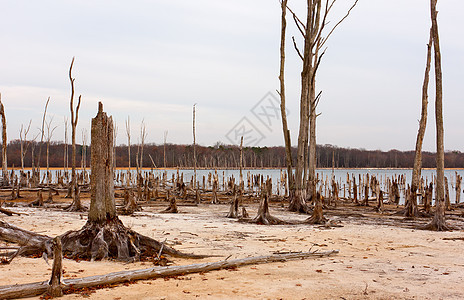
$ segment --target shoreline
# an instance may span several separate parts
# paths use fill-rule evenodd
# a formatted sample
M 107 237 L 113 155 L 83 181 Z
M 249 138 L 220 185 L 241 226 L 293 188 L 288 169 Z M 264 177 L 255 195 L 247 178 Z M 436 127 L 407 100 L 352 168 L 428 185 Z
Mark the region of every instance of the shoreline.
M 369 170 L 411 170 L 414 168 L 369 168 L 365 167 L 355 168 L 342 168 L 316 168 L 316 172 L 318 170 Z M 194 170 L 194 167 L 177 167 L 155 168 L 145 167 L 141 170 L 147 171 L 154 170 L 158 171 L 163 170 Z M 286 170 L 286 167 L 243 167 L 242 170 Z M 211 168 L 197 167 L 197 170 L 240 170 L 240 167 L 231 167 L 223 168 L 225 167 L 217 168 Z M 49 170 L 53 171 L 64 170 L 64 167 L 50 167 Z M 21 168 L 12 167 L 8 167 L 7 170 L 10 171 L 14 170 L 18 172 Z M 444 170 L 464 170 L 464 168 L 444 168 Z M 128 167 L 116 167 L 115 170 L 128 170 Z M 437 168 L 422 168 L 422 170 L 434 170 Z M 28 171 L 32 170 L 31 167 L 25 167 L 24 170 Z M 90 171 L 90 167 L 86 167 L 85 171 Z M 131 167 L 131 170 L 135 171 L 137 169 L 135 167 Z M 82 171 L 82 168 L 76 168 L 77 171 Z M 46 168 L 41 168 L 42 171 L 46 170 Z M 68 171 L 71 171 L 71 168 L 68 168 Z M 295 168 L 292 169 L 295 170 Z

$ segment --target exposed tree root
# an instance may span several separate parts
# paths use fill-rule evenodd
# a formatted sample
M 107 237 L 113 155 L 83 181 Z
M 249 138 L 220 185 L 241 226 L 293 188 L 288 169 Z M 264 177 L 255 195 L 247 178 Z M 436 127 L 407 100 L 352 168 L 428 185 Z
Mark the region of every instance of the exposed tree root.
M 307 214 L 311 213 L 312 210 L 308 205 L 304 199 L 303 195 L 299 192 L 295 192 L 291 198 L 290 196 L 290 204 L 288 210 L 292 212 L 295 212 Z
M 268 197 L 266 193 L 260 203 L 258 210 L 257 216 L 251 220 L 243 218 L 239 221 L 266 225 L 277 225 L 290 224 L 290 223 L 279 219 L 279 218 L 272 216 L 269 211 L 269 208 Z
M 316 200 L 315 207 L 312 214 L 309 218 L 304 221 L 304 223 L 311 224 L 325 224 L 328 220 L 323 216 L 322 201 L 321 196 L 319 192 L 317 192 L 316 196 Z
M 159 213 L 178 213 L 178 210 L 176 201 L 176 197 L 174 196 L 170 197 L 168 192 L 167 197 L 170 202 L 169 206 L 164 210 Z
M 97 260 L 105 258 L 109 258 L 124 261 L 134 261 L 139 260 L 143 257 L 151 257 L 155 254 L 164 254 L 175 257 L 188 258 L 201 258 L 209 256 L 184 253 L 174 249 L 151 238 L 140 234 L 124 226 L 118 217 L 100 224 L 95 222 L 87 222 L 79 231 L 69 231 L 60 236 L 62 244 L 63 253 L 70 258 Z M 39 234 L 22 229 L 4 222 L 0 220 L 0 239 L 9 242 L 21 244 L 21 247 L 9 258 L 11 259 L 19 255 L 44 254 L 49 257 L 52 256 L 52 238 L 48 236 Z

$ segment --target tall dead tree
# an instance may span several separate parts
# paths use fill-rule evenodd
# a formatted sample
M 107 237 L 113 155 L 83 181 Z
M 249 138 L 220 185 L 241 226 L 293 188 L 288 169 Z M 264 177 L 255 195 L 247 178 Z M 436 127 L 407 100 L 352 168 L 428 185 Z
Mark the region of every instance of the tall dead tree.
M 2 125 L 2 174 L 3 180 L 2 185 L 9 185 L 9 177 L 7 167 L 7 133 L 6 126 L 7 128 L 4 106 L 1 100 L 1 92 L 0 95 L 0 114 Z
M 426 128 L 427 118 L 428 94 L 429 75 L 431 66 L 432 33 L 432 31 L 430 31 L 429 43 L 427 45 L 427 53 L 426 66 L 423 85 L 422 88 L 422 100 L 421 117 L 419 123 L 419 129 L 417 135 L 415 150 L 414 163 L 409 199 L 406 199 L 406 208 L 405 217 L 416 217 L 418 213 L 417 204 L 417 190 L 419 187 L 419 182 L 421 177 L 422 159 L 422 146 Z
M 130 123 L 130 118 L 129 115 L 126 121 L 125 120 L 126 133 L 128 141 L 128 172 L 127 177 L 126 184 L 130 185 L 131 179 L 131 145 L 130 140 L 131 136 Z M 127 182 L 128 180 L 129 184 Z
M 32 120 L 31 119 L 27 127 L 28 128 L 24 128 L 23 124 L 21 124 L 20 131 L 20 136 L 19 134 L 20 140 L 21 162 L 21 171 L 24 172 L 24 159 L 27 152 L 27 147 L 28 149 L 29 144 L 27 140 L 27 135 L 30 129 L 31 124 Z
M 51 117 L 48 122 L 45 122 L 46 128 L 46 169 L 47 185 L 50 185 L 50 177 L 49 154 L 50 142 L 52 138 L 54 130 L 58 127 L 56 126 L 52 128 L 53 117 Z
M 67 173 L 68 171 L 68 121 L 67 117 L 64 117 L 64 147 L 63 162 L 64 172 Z
M 163 156 L 164 168 L 166 168 L 166 147 L 167 139 L 168 131 L 166 131 L 168 130 L 164 131 L 164 135 L 163 152 Z
M 113 128 L 112 119 L 103 111 L 103 107 L 100 102 L 97 116 L 92 119 L 91 140 L 92 149 L 91 154 L 91 201 L 86 224 L 79 231 L 69 231 L 60 236 L 62 244 L 62 251 L 67 257 L 83 259 L 99 260 L 107 257 L 124 261 L 133 261 L 158 255 L 165 254 L 172 256 L 188 258 L 203 258 L 209 256 L 183 253 L 172 248 L 147 236 L 142 235 L 124 226 L 116 214 L 114 194 L 113 161 Z M 48 256 L 52 255 L 52 237 L 24 230 L 6 223 L 0 220 L 0 238 L 5 241 L 17 243 L 22 246 L 13 256 L 24 254 L 41 254 L 45 252 Z
M 143 152 L 144 148 L 145 140 L 147 137 L 146 126 L 143 119 L 142 119 L 140 131 L 140 140 L 141 138 L 140 152 L 139 165 L 140 169 L 143 169 Z
M 69 69 L 69 77 L 71 85 L 70 107 L 71 119 L 71 126 L 72 134 L 71 138 L 72 146 L 72 154 L 71 152 L 72 165 L 71 184 L 73 200 L 71 206 L 67 209 L 70 211 L 81 211 L 85 210 L 81 203 L 80 199 L 79 190 L 77 179 L 76 168 L 76 129 L 78 121 L 78 115 L 81 102 L 81 95 L 79 95 L 78 100 L 77 106 L 74 108 L 74 86 L 75 78 L 72 77 L 72 70 L 74 62 L 74 56 Z
M 431 9 L 432 31 L 434 50 L 435 80 L 435 108 L 436 130 L 436 143 L 437 147 L 436 166 L 436 171 L 437 175 L 436 182 L 436 210 L 432 222 L 427 225 L 426 228 L 439 231 L 448 230 L 451 228 L 445 223 L 444 184 L 444 138 L 443 115 L 443 102 L 442 79 L 441 56 L 439 40 L 439 35 L 437 17 L 438 12 L 436 11 L 437 0 L 431 0 Z
M 194 104 L 193 107 L 193 151 L 194 169 L 194 178 L 193 187 L 194 191 L 196 189 L 197 179 L 197 170 L 196 151 L 196 134 L 195 130 L 196 130 L 195 124 L 196 112 L 196 104 Z
M 41 139 L 39 147 L 38 160 L 37 158 L 38 176 L 40 177 L 41 156 L 42 152 L 42 147 L 45 134 L 45 127 L 46 117 L 48 106 L 50 99 L 50 97 L 48 97 L 45 105 L 43 114 L 41 130 Z
M 85 178 L 86 170 L 86 166 L 87 158 L 86 160 L 87 146 L 87 131 L 86 129 L 82 129 L 82 145 L 81 170 L 82 168 L 84 178 Z
M 114 156 L 113 162 L 113 166 L 115 170 L 117 168 L 116 161 L 117 161 L 116 154 L 116 144 L 118 128 L 116 124 L 114 124 L 113 135 L 113 149 L 114 147 L 113 153 L 114 151 L 113 158 Z
M 281 3 L 282 16 L 281 19 L 281 33 L 280 56 L 280 71 L 279 75 L 280 87 L 280 91 L 278 91 L 281 101 L 280 105 L 281 111 L 282 124 L 285 146 L 286 156 L 287 176 L 289 192 L 289 198 L 293 200 L 294 191 L 294 187 L 292 167 L 293 164 L 292 159 L 292 153 L 290 133 L 287 123 L 285 88 L 285 56 L 286 22 L 287 0 L 283 0 Z
M 303 63 L 303 68 L 301 74 L 300 120 L 299 129 L 297 153 L 297 163 L 295 173 L 295 196 L 291 201 L 289 209 L 293 211 L 308 212 L 308 208 L 305 201 L 308 198 L 315 200 L 316 194 L 316 117 L 317 119 L 316 109 L 321 95 L 321 91 L 316 95 L 316 74 L 324 54 L 326 50 L 322 50 L 329 38 L 337 27 L 347 18 L 351 11 L 357 4 L 358 0 L 356 0 L 347 12 L 345 16 L 336 23 L 324 37 L 326 26 L 329 23 L 327 19 L 336 1 L 307 0 L 307 16 L 306 23 L 303 23 L 293 11 L 289 9 L 292 14 L 296 25 L 304 40 L 304 49 L 302 54 L 298 48 L 296 42 L 293 36 L 294 46 Z

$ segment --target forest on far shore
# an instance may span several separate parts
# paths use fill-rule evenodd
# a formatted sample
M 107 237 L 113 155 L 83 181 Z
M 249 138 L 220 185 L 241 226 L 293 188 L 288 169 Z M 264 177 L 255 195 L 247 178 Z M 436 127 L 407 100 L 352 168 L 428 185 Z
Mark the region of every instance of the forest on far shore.
M 412 168 L 414 160 L 414 151 L 405 151 L 393 150 L 387 151 L 344 148 L 331 145 L 317 145 L 317 168 L 324 168 L 375 168 Z M 145 144 L 142 152 L 141 145 L 131 145 L 131 167 L 137 167 L 137 159 L 143 152 L 143 158 L 140 164 L 144 167 L 172 167 L 189 168 L 194 166 L 193 156 L 193 145 L 161 144 Z M 240 147 L 235 145 L 226 145 L 219 143 L 213 146 L 196 146 L 197 168 L 238 168 L 240 159 Z M 277 147 L 243 147 L 243 166 L 247 168 L 276 168 L 285 167 L 285 149 L 282 145 Z M 41 152 L 40 166 L 46 166 L 46 143 L 29 142 L 23 144 L 24 154 L 24 167 L 32 167 L 32 152 L 34 152 L 34 165 L 37 166 L 39 153 Z M 68 166 L 71 166 L 71 145 L 66 145 L 62 142 L 50 142 L 49 149 L 49 167 L 64 167 L 66 146 L 68 150 Z M 19 140 L 13 140 L 7 146 L 7 161 L 9 167 L 21 168 L 21 144 Z M 464 168 L 464 153 L 457 151 L 447 151 L 445 155 L 445 168 Z M 76 145 L 76 166 L 81 166 L 85 157 L 85 165 L 89 168 L 91 146 Z M 116 167 L 128 167 L 128 145 L 115 146 L 116 156 Z M 422 168 L 436 168 L 436 154 L 431 152 L 423 152 Z M 296 146 L 292 150 L 293 163 L 296 164 Z

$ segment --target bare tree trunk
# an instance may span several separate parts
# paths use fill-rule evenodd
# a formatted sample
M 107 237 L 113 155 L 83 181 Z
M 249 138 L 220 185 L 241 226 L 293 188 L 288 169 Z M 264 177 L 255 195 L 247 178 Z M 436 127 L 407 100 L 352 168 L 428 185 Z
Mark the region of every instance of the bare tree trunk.
M 72 177 L 71 181 L 72 193 L 73 200 L 71 205 L 67 210 L 74 211 L 81 211 L 85 210 L 81 203 L 79 195 L 77 178 L 76 169 L 76 130 L 78 119 L 78 115 L 81 102 L 81 95 L 79 96 L 77 106 L 74 112 L 74 83 L 75 79 L 72 76 L 72 69 L 74 61 L 74 56 L 70 66 L 69 73 L 69 77 L 71 85 L 70 110 L 71 114 L 72 144 Z
M 240 168 L 239 166 L 240 170 L 239 187 L 240 191 L 243 192 L 244 190 L 244 185 L 242 169 L 243 169 L 243 136 L 241 137 L 240 150 Z
M 63 295 L 61 279 L 62 273 L 62 248 L 61 239 L 59 236 L 53 239 L 53 250 L 54 258 L 51 278 L 48 284 L 49 284 L 47 291 L 51 297 L 60 297 Z
M 64 129 L 65 127 L 64 136 L 64 154 L 63 163 L 64 171 L 67 175 L 68 169 L 68 120 L 65 116 L 64 121 Z
M 41 133 L 41 140 L 39 146 L 39 152 L 38 156 L 37 163 L 39 178 L 40 180 L 40 174 L 41 158 L 43 141 L 45 133 L 44 131 L 45 129 L 45 123 L 47 110 L 50 99 L 48 96 L 44 110 L 42 122 Z M 72 84 L 72 90 L 74 89 L 73 85 L 73 81 Z
M 164 151 L 163 152 L 163 157 L 164 167 L 166 170 L 166 146 L 168 131 L 165 131 L 164 134 L 164 142 L 163 147 Z
M 1 93 L 0 96 L 0 115 L 2 123 L 2 174 L 3 180 L 2 185 L 9 185 L 9 176 L 7 168 L 7 129 L 6 118 L 4 108 L 4 106 L 1 100 Z
M 89 221 L 101 223 L 116 217 L 116 212 L 114 198 L 113 162 L 113 126 L 112 117 L 108 117 L 103 110 L 103 106 L 100 101 L 97 116 L 92 121 L 91 143 L 92 147 L 91 156 L 91 203 L 89 213 Z
M 290 260 L 298 260 L 310 258 L 320 258 L 340 253 L 337 249 L 323 252 L 316 251 L 312 252 L 296 252 L 274 254 L 265 256 L 250 257 L 239 259 L 228 260 L 180 266 L 171 266 L 161 267 L 157 266 L 149 269 L 132 270 L 82 278 L 68 279 L 63 287 L 63 290 L 86 288 L 111 285 L 130 281 L 150 279 L 164 277 L 171 277 L 195 273 L 205 273 L 213 270 L 228 269 L 233 269 L 241 266 L 274 262 L 284 262 Z M 0 287 L 0 297 L 3 299 L 14 299 L 22 297 L 30 297 L 42 294 L 47 290 L 47 286 L 46 282 L 38 282 L 33 283 L 5 286 Z
M 417 205 L 417 190 L 419 186 L 419 181 L 421 176 L 422 158 L 422 146 L 426 128 L 427 118 L 428 94 L 429 75 L 431 66 L 432 33 L 430 30 L 429 42 L 427 46 L 427 53 L 426 66 L 423 85 L 422 88 L 422 101 L 421 116 L 419 124 L 419 128 L 416 141 L 414 164 L 411 185 L 410 195 L 409 199 L 406 199 L 406 211 L 405 216 L 413 218 L 417 216 L 418 212 Z
M 131 153 L 130 155 L 131 150 L 131 146 L 130 139 L 131 135 L 130 128 L 130 118 L 128 115 L 128 117 L 125 124 L 126 124 L 126 131 L 128 142 L 128 177 L 126 180 L 126 184 L 130 185 L 131 179 Z M 127 183 L 128 182 L 130 183 Z
M 25 130 L 24 128 L 22 124 L 21 123 L 20 134 L 20 147 L 21 155 L 20 153 L 21 159 L 21 170 L 24 174 L 24 160 L 27 150 L 28 146 L 27 137 L 28 132 L 29 132 L 32 120 L 30 120 L 30 121 L 27 128 Z M 24 131 L 24 135 L 23 137 L 23 133 Z
M 280 72 L 279 77 L 280 85 L 280 89 L 279 93 L 281 101 L 280 105 L 281 111 L 282 124 L 285 146 L 286 156 L 287 176 L 289 192 L 289 197 L 291 200 L 294 196 L 294 187 L 292 167 L 293 164 L 292 159 L 292 153 L 290 133 L 288 129 L 287 121 L 286 108 L 285 85 L 285 78 L 284 74 L 285 68 L 285 50 L 286 28 L 286 20 L 287 0 L 283 0 L 281 3 L 282 12 L 281 25 L 281 33 L 280 56 Z
M 140 135 L 141 141 L 141 147 L 140 151 L 139 166 L 141 171 L 143 168 L 143 152 L 144 148 L 145 140 L 147 136 L 146 130 L 146 126 L 144 122 L 144 120 L 142 120 L 141 127 Z
M 460 203 L 461 195 L 461 188 L 462 176 L 460 176 L 456 171 L 456 182 L 455 186 L 456 198 L 455 203 L 458 204 Z
M 194 169 L 194 176 L 193 189 L 196 190 L 197 178 L 197 169 L 196 152 L 196 134 L 195 130 L 196 130 L 195 124 L 195 120 L 196 114 L 195 115 L 196 104 L 194 104 L 193 107 L 193 151 Z
M 437 12 L 436 10 L 437 0 L 431 0 L 431 8 L 432 30 L 434 49 L 435 77 L 436 94 L 435 105 L 436 131 L 436 139 L 437 151 L 436 164 L 437 168 L 436 191 L 436 210 L 432 222 L 425 227 L 432 230 L 442 231 L 451 229 L 446 223 L 445 220 L 444 193 L 444 138 L 443 115 L 442 109 L 443 105 L 442 100 L 442 77 L 441 58 L 438 27 L 437 20 Z
M 324 52 L 319 53 L 325 43 L 340 23 L 345 20 L 358 1 L 356 0 L 347 13 L 339 22 L 334 25 L 327 35 L 323 37 L 325 27 L 328 23 L 326 19 L 335 1 L 329 3 L 328 1 L 324 3 L 320 0 L 307 0 L 307 19 L 305 24 L 290 10 L 297 27 L 304 38 L 304 50 L 302 55 L 293 39 L 295 48 L 303 63 L 303 69 L 301 73 L 300 121 L 299 130 L 297 154 L 297 163 L 295 173 L 295 197 L 291 201 L 289 209 L 292 211 L 298 211 L 307 212 L 308 208 L 305 202 L 307 194 L 311 197 L 316 196 L 316 180 L 315 176 L 316 162 L 316 108 L 320 97 L 320 93 L 316 98 L 316 74 Z

